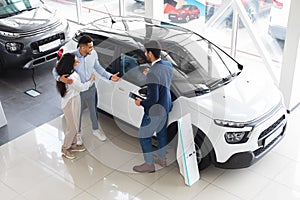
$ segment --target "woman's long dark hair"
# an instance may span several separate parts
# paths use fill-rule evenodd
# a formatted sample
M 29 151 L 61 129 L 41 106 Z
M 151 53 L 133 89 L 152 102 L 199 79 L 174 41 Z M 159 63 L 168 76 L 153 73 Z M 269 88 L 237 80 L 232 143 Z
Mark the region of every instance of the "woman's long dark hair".
M 57 62 L 56 68 L 56 72 L 57 72 L 59 76 L 61 76 L 65 74 L 69 74 L 69 75 L 73 73 L 74 69 L 75 55 L 70 53 L 67 53 L 63 55 L 58 63 Z M 66 88 L 66 84 L 62 82 L 58 81 L 56 81 L 56 85 L 57 89 L 61 96 L 62 97 L 64 97 L 66 93 L 67 89 Z

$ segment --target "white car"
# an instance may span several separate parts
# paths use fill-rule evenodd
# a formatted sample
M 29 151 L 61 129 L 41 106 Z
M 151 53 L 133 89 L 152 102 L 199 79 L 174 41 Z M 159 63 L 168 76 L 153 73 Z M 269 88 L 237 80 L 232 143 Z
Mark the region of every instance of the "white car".
M 290 5 L 290 0 L 273 0 L 273 5 L 270 12 L 270 16 L 269 27 L 268 32 L 273 38 L 281 40 L 285 40 L 289 13 Z
M 101 63 L 111 73 L 121 72 L 122 80 L 118 82 L 112 82 L 101 76 L 97 76 L 98 101 L 98 108 L 135 127 L 139 128 L 143 114 L 143 108 L 135 105 L 133 100 L 129 96 L 130 91 L 143 97 L 146 90 L 146 79 L 143 73 L 146 68 L 150 67 L 143 56 L 143 43 L 150 39 L 159 40 L 163 48 L 161 57 L 173 63 L 173 78 L 171 88 L 173 108 L 169 115 L 168 130 L 168 137 L 169 141 L 176 137 L 178 120 L 186 114 L 190 114 L 194 133 L 199 169 L 203 169 L 212 163 L 216 166 L 224 168 L 239 168 L 248 167 L 264 155 L 283 138 L 288 116 L 281 93 L 273 83 L 265 81 L 254 74 L 248 73 L 247 69 L 215 45 L 200 35 L 183 28 L 146 18 L 123 17 L 116 17 L 112 19 L 106 18 L 95 21 L 77 32 L 73 39 L 65 48 L 75 48 L 77 39 L 84 34 L 90 35 L 94 40 L 94 48 L 98 55 Z

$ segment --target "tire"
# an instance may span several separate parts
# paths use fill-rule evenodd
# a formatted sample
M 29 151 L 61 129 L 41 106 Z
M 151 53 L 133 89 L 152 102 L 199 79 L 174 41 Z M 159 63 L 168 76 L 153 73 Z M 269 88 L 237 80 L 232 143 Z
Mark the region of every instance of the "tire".
M 214 151 L 211 143 L 207 136 L 200 130 L 197 128 L 193 126 L 193 132 L 196 133 L 194 138 L 196 154 L 198 166 L 199 171 L 204 169 L 208 167 L 211 164 L 214 157 Z M 178 127 L 177 122 L 174 122 L 168 126 L 168 144 L 172 143 L 176 146 L 178 143 L 177 135 L 178 131 Z
M 249 2 L 251 3 L 246 4 L 245 8 L 251 22 L 254 23 L 256 20 L 258 16 L 258 4 L 253 2 Z
M 196 154 L 198 165 L 198 167 L 199 171 L 204 169 L 208 167 L 212 162 L 212 158 L 214 151 L 211 143 L 208 138 L 202 131 L 198 129 L 197 133 L 194 139 L 195 144 Z
M 215 11 L 214 12 L 215 8 L 214 7 L 211 7 L 210 9 L 209 7 L 208 11 L 206 7 L 205 12 L 205 22 L 206 22 L 211 18 Z
M 3 62 L 1 56 L 0 59 L 0 73 L 4 74 L 6 72 L 6 68 L 4 66 L 4 60 Z
M 188 14 L 185 18 L 185 22 L 189 22 L 190 20 L 190 16 Z
M 227 28 L 232 28 L 233 13 L 232 11 L 227 18 L 225 20 L 225 24 Z M 245 27 L 242 21 L 241 20 L 240 18 L 238 21 L 238 28 L 244 28 Z
M 167 143 L 170 144 L 174 139 L 178 139 L 174 137 L 177 136 L 178 130 L 178 126 L 177 122 L 174 122 L 168 126 L 167 131 Z

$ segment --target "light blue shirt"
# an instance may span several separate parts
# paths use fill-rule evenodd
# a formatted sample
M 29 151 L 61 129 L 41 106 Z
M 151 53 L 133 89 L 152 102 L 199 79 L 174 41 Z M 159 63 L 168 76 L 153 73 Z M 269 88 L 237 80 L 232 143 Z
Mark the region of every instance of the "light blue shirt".
M 75 67 L 75 70 L 79 75 L 82 83 L 88 82 L 90 78 L 92 73 L 96 71 L 99 74 L 104 77 L 108 79 L 112 76 L 112 74 L 106 71 L 100 64 L 98 58 L 97 52 L 94 49 L 89 56 L 89 54 L 85 55 L 87 56 L 82 56 L 79 51 L 79 49 L 75 50 L 77 51 L 72 52 L 70 52 L 74 54 L 78 57 L 79 63 L 77 67 Z M 52 72 L 56 80 L 59 80 L 59 76 L 54 68 Z

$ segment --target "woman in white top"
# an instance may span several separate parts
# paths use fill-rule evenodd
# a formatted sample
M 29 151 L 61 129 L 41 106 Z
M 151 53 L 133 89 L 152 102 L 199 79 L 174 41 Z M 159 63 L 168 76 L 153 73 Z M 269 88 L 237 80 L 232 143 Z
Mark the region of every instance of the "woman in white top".
M 57 89 L 61 96 L 62 97 L 61 102 L 61 106 L 63 110 L 66 121 L 66 126 L 64 142 L 62 146 L 62 155 L 69 159 L 74 159 L 75 155 L 72 153 L 76 151 L 79 152 L 85 151 L 85 147 L 82 145 L 77 145 L 77 137 L 79 125 L 79 120 L 81 107 L 80 92 L 88 90 L 95 78 L 95 74 L 92 74 L 88 82 L 82 83 L 78 74 L 74 69 L 79 63 L 78 58 L 74 54 L 66 53 L 62 57 L 56 66 L 56 70 L 59 75 L 69 74 L 69 78 L 73 79 L 73 84 L 66 84 L 62 82 L 57 81 L 56 84 Z

